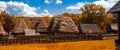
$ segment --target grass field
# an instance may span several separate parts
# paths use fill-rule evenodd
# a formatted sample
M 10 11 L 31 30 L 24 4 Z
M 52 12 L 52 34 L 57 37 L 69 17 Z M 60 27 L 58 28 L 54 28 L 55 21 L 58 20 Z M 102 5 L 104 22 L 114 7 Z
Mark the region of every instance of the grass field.
M 118 39 L 118 36 L 107 36 L 103 37 L 104 40 L 109 39 L 114 39 L 112 40 Z
M 30 44 L 18 45 L 16 45 L 18 44 L 14 45 L 0 46 L 0 50 L 115 50 L 115 44 L 114 40 L 97 40 L 93 41 L 86 41 L 72 42 L 67 42 L 55 43 L 41 44 Z

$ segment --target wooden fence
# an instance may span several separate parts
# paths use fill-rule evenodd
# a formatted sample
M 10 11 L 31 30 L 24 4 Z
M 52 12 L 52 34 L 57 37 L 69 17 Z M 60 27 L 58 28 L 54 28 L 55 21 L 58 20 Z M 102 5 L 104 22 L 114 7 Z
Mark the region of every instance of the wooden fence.
M 59 36 L 50 35 L 44 36 L 18 36 L 10 38 L 10 36 L 4 36 L 0 37 L 0 45 L 5 45 L 18 44 L 26 44 L 39 43 L 52 43 L 65 42 L 79 41 L 88 40 L 102 40 L 102 36 L 97 34 L 75 34 L 77 35 L 72 36 L 74 35 L 71 35 L 67 36 L 69 35 Z

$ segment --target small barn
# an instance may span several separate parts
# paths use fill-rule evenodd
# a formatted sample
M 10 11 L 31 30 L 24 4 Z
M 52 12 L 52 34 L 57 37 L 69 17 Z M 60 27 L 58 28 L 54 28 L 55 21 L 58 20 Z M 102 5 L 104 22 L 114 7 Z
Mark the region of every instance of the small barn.
M 33 29 L 35 29 L 37 33 L 44 34 L 48 34 L 47 27 L 48 27 L 45 22 L 41 19 L 39 19 L 35 24 L 33 27 Z
M 96 24 L 79 24 L 78 26 L 80 33 L 81 35 L 81 33 L 84 34 L 95 34 L 99 33 L 99 31 Z
M 24 32 L 25 32 L 25 36 L 36 36 L 37 35 L 34 29 L 25 29 Z
M 25 19 L 19 19 L 16 24 L 15 23 L 14 29 L 13 29 L 11 34 L 14 35 L 25 35 L 25 34 L 24 30 L 27 29 L 29 29 L 25 21 L 23 20 Z
M 58 17 L 54 17 L 51 22 L 48 28 L 48 31 L 56 34 L 56 33 L 65 34 L 72 34 L 79 33 L 79 31 L 77 27 L 73 21 L 70 17 L 60 16 L 56 16 Z
M 1 24 L 0 22 L 0 36 L 5 35 L 5 31 L 2 25 Z

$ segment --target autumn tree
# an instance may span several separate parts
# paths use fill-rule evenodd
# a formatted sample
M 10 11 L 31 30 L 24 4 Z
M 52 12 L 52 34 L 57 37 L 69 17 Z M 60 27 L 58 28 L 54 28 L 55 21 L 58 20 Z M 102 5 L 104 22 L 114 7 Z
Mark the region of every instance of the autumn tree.
M 84 5 L 80 10 L 82 11 L 82 16 L 83 16 L 81 21 L 84 23 L 99 23 L 103 22 L 103 21 L 105 18 L 106 17 L 105 8 L 102 7 L 102 6 L 94 4 L 88 4 Z
M 109 13 L 109 17 L 110 15 L 109 19 L 110 17 L 112 21 L 110 22 L 114 23 L 118 23 L 118 14 Z
M 36 17 L 32 17 L 34 18 L 30 18 L 30 19 L 31 26 L 29 27 L 33 28 L 33 27 L 38 20 L 40 18 Z
M 105 8 L 99 5 L 93 4 L 94 3 L 90 4 L 86 4 L 79 10 L 83 13 L 80 14 L 82 14 L 82 18 L 78 21 L 82 23 L 93 24 L 97 24 L 98 25 L 100 29 L 105 29 L 105 27 L 110 21 L 111 23 L 111 18 L 109 18 L 109 15 L 105 12 Z M 107 16 L 108 16 L 108 17 L 107 18 Z
M 14 21 L 13 18 L 15 17 L 13 17 L 8 14 L 6 14 L 5 17 L 3 26 L 4 26 L 5 31 L 10 32 L 13 28 L 15 24 L 13 21 Z
M 45 22 L 48 26 L 49 25 L 51 18 L 48 16 L 44 16 L 46 17 L 42 17 L 42 18 Z
M 81 16 L 81 14 L 67 13 L 67 12 L 60 15 L 67 17 L 71 17 L 75 24 L 78 24 L 78 22 Z
M 4 20 L 7 13 L 5 12 L 7 11 L 3 11 L 1 12 L 0 13 L 0 22 L 3 26 L 4 23 Z
M 71 17 L 71 13 L 66 12 L 62 14 L 61 15 L 69 17 Z

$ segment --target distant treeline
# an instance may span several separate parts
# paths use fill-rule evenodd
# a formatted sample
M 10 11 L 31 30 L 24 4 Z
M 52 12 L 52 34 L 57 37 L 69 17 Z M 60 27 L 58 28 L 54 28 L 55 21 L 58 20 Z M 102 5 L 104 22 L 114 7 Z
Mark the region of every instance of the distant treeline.
M 30 29 L 33 25 L 34 25 L 37 20 L 41 19 L 46 22 L 46 23 L 48 26 L 50 22 L 53 17 L 57 17 L 59 15 L 66 16 L 67 17 L 71 17 L 73 21 L 74 21 L 76 25 L 81 23 L 84 24 L 82 23 L 87 24 L 85 23 L 90 24 L 97 24 L 97 26 L 98 26 L 100 31 L 102 32 L 106 31 L 106 26 L 109 24 L 113 23 L 117 23 L 118 21 L 117 22 L 118 16 L 117 18 L 116 14 L 108 13 L 107 14 L 105 8 L 99 5 L 93 4 L 87 4 L 85 5 L 81 8 L 80 7 L 80 12 L 82 13 L 78 14 L 66 12 L 61 14 L 56 15 L 52 17 L 47 16 L 41 17 L 29 17 L 19 16 L 11 15 L 7 13 L 5 12 L 7 11 L 2 11 L 0 14 L 0 22 L 3 26 L 5 30 L 5 31 L 10 32 L 13 28 L 17 22 L 18 19 L 20 18 L 24 19 Z

